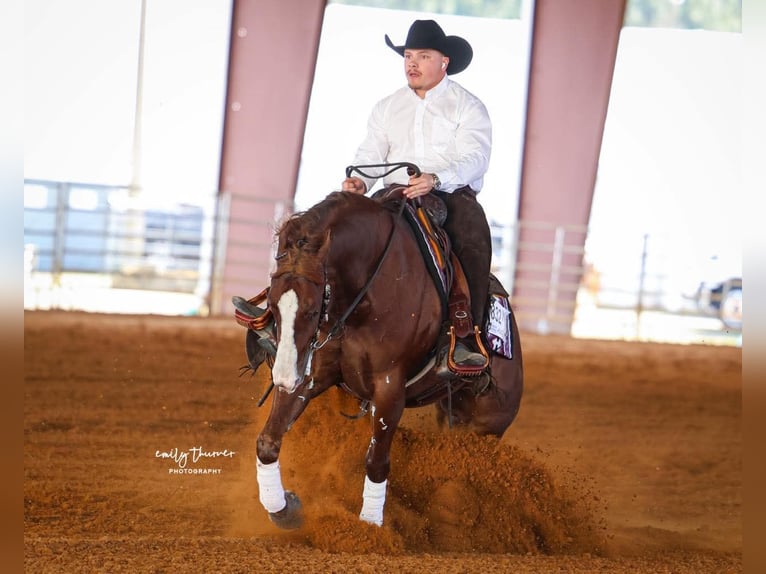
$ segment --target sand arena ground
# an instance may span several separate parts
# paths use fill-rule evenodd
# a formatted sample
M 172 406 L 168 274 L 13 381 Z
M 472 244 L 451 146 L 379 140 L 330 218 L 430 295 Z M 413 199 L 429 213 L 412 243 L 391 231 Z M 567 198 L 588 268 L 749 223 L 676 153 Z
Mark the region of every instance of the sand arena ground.
M 269 407 L 256 408 L 267 381 L 267 372 L 238 377 L 238 368 L 245 363 L 244 330 L 231 319 L 173 318 L 28 311 L 25 315 L 24 488 L 25 565 L 27 572 L 494 572 L 545 572 L 718 573 L 742 571 L 741 348 L 607 342 L 522 334 L 527 384 L 519 416 L 500 441 L 436 428 L 432 407 L 407 411 L 394 444 L 384 528 L 359 522 L 369 420 L 348 421 L 339 412 L 355 412 L 356 403 L 335 390 L 314 402 L 286 436 L 281 458 L 285 485 L 302 496 L 306 523 L 299 531 L 283 532 L 271 525 L 259 503 L 255 478 L 255 440 Z

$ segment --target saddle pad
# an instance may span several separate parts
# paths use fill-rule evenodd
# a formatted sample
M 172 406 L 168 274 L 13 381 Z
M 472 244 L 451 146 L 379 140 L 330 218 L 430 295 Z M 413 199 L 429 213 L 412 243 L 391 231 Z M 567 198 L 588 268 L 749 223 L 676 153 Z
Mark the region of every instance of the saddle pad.
M 408 202 L 404 211 L 406 221 L 409 223 L 413 230 L 428 270 L 433 279 L 442 300 L 443 316 L 447 316 L 447 296 L 450 287 L 445 270 L 440 267 L 438 263 L 438 258 L 431 243 L 428 239 L 426 231 L 422 227 L 415 213 L 414 209 Z
M 512 336 L 511 317 L 512 312 L 507 297 L 494 293 L 490 295 L 490 303 L 485 326 L 485 333 L 487 342 L 491 352 L 505 357 L 509 359 L 513 358 L 512 348 L 513 344 Z

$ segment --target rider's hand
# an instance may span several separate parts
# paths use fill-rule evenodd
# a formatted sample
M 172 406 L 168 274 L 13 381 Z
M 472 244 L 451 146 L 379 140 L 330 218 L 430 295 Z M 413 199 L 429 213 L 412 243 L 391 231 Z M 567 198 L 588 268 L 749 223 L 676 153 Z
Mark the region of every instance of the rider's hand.
M 414 176 L 410 177 L 408 184 L 410 185 L 402 193 L 409 199 L 413 199 L 420 196 L 425 195 L 433 189 L 434 185 L 434 179 L 432 174 L 428 173 L 422 173 L 421 175 L 416 177 Z
M 367 190 L 365 182 L 361 179 L 357 177 L 349 177 L 344 180 L 341 185 L 341 191 L 347 191 L 359 194 L 365 194 Z

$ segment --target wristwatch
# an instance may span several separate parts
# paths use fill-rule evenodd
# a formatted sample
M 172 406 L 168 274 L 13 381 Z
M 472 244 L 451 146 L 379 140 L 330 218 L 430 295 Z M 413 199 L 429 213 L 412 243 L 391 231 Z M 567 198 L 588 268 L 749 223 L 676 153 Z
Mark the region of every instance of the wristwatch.
M 432 172 L 433 184 L 433 189 L 435 190 L 439 190 L 441 186 L 441 182 L 437 174 L 433 173 Z

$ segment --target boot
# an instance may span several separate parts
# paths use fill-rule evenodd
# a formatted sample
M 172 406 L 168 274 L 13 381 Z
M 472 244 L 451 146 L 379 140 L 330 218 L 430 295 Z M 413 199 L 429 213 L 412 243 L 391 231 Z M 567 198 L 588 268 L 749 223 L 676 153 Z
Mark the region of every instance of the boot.
M 469 347 L 464 343 L 458 340 L 455 345 L 453 360 L 457 364 L 463 366 L 476 366 L 484 364 L 485 360 L 483 355 L 477 352 L 471 351 Z M 450 378 L 458 376 L 449 368 L 448 364 L 449 344 L 440 349 L 440 360 L 435 372 L 438 377 L 443 378 Z
M 480 353 L 471 351 L 464 343 L 457 341 L 455 347 L 453 359 L 456 364 L 464 366 L 475 366 L 484 364 L 485 360 L 484 356 Z M 445 354 L 445 362 L 446 360 L 446 352 Z

